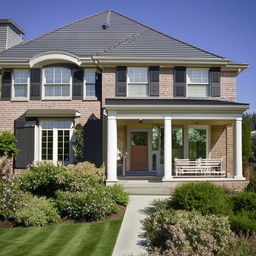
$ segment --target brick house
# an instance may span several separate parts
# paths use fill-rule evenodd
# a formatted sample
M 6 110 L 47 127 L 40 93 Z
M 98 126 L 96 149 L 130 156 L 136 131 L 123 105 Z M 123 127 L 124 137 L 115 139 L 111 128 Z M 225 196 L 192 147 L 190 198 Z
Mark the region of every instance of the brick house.
M 165 191 L 179 182 L 208 180 L 237 190 L 246 184 L 242 170 L 241 122 L 243 113 L 250 105 L 236 101 L 236 76 L 249 65 L 234 62 L 226 58 L 191 45 L 155 30 L 116 12 L 109 10 L 81 19 L 25 42 L 21 42 L 25 31 L 10 19 L 0 19 L 0 79 L 1 89 L 0 112 L 0 131 L 10 130 L 15 132 L 20 152 L 14 162 L 15 169 L 25 169 L 31 162 L 46 160 L 59 161 L 67 164 L 75 161 L 72 146 L 76 139 L 73 133 L 76 124 L 81 123 L 85 129 L 84 160 L 100 165 L 105 163 L 108 184 L 123 183 L 127 188 L 135 186 L 138 194 L 155 188 Z

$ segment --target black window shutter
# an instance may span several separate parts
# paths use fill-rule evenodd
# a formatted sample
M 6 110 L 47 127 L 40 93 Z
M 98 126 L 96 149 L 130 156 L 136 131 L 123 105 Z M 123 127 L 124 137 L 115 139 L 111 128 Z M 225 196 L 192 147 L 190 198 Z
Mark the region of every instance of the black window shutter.
M 15 159 L 15 168 L 19 169 L 23 169 L 27 168 L 28 165 L 33 163 L 34 159 L 34 131 L 36 123 L 36 121 L 25 121 L 23 122 L 16 122 L 15 125 L 15 133 L 17 140 L 17 147 L 19 151 L 19 152 Z
M 41 69 L 37 68 L 32 68 L 30 72 L 30 99 L 33 100 L 40 100 L 41 98 Z
M 159 96 L 159 76 L 160 70 L 159 66 L 153 66 L 149 67 L 149 88 L 150 96 Z
M 220 97 L 220 68 L 211 68 L 209 72 L 210 84 L 211 92 L 211 96 L 214 97 Z
M 73 86 L 72 91 L 73 93 L 72 98 L 74 100 L 82 100 L 83 98 L 83 89 L 84 73 L 84 69 L 80 68 L 82 69 L 73 69 Z
M 102 74 L 100 73 L 96 73 L 96 85 L 95 83 L 96 96 L 98 100 L 101 100 L 102 92 Z
M 175 67 L 174 70 L 174 97 L 186 97 L 186 67 Z
M 116 96 L 126 96 L 127 94 L 127 67 L 123 66 L 119 66 L 117 67 L 116 68 Z
M 1 99 L 1 100 L 6 101 L 12 100 L 11 99 L 11 95 L 12 79 L 12 69 L 3 69 L 2 82 Z

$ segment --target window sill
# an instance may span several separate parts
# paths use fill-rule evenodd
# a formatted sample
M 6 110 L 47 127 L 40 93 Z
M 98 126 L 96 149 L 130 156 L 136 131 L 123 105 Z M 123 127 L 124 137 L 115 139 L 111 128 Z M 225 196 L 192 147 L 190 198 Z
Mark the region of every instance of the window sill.
M 42 98 L 42 101 L 70 101 L 73 99 L 71 98 Z
M 14 102 L 29 102 L 29 99 L 25 98 L 19 98 L 21 99 L 17 98 L 14 98 L 9 101 Z
M 89 96 L 87 97 L 86 97 L 82 100 L 85 101 L 97 101 L 98 100 L 96 96 Z

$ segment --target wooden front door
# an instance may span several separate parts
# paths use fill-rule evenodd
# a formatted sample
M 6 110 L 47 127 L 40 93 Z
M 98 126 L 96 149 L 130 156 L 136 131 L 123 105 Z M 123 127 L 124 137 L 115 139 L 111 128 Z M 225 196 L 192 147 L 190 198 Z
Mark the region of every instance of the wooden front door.
M 148 170 L 148 132 L 131 132 L 131 141 L 130 146 L 131 158 L 130 167 L 131 171 L 144 171 Z

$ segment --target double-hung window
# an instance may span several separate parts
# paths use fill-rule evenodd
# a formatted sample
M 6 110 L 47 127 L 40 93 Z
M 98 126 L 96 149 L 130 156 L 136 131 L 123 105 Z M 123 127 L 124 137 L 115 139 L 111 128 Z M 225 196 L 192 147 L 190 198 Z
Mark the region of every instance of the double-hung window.
M 148 68 L 134 67 L 129 67 L 128 70 L 128 80 L 127 78 L 128 84 L 128 97 L 144 97 L 149 96 L 148 73 Z
M 13 94 L 12 98 L 15 100 L 28 100 L 29 94 L 29 86 L 30 74 L 28 70 L 14 70 L 13 75 Z
M 70 99 L 71 97 L 71 83 L 72 81 L 71 70 L 67 68 L 63 68 L 58 67 L 54 68 L 48 68 L 44 69 L 43 74 L 45 75 L 43 76 L 44 82 L 43 80 L 44 85 L 43 88 L 44 94 L 43 94 L 45 99 Z
M 63 164 L 67 164 L 72 162 L 72 154 L 71 139 L 73 131 L 73 122 L 68 120 L 58 120 L 54 121 L 41 121 L 41 160 L 45 160 L 57 162 L 62 162 Z
M 84 98 L 91 97 L 96 97 L 96 72 L 97 71 L 88 69 L 89 70 L 84 70 Z
M 209 81 L 209 70 L 207 69 L 187 69 L 187 96 L 190 97 L 208 97 L 209 95 L 210 90 Z

